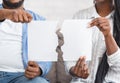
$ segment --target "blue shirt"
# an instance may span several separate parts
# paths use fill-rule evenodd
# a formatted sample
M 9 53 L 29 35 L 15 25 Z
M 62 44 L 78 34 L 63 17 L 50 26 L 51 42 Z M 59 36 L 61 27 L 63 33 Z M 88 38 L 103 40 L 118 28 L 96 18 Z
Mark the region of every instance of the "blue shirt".
M 28 27 L 27 23 L 23 23 L 22 29 L 23 27 L 22 32 L 22 57 L 24 68 L 28 67 L 27 66 L 28 60 L 28 44 L 27 37 L 28 39 L 27 28 L 28 28 L 27 25 Z M 49 71 L 51 67 L 52 63 L 53 62 L 37 62 L 40 67 L 42 70 L 42 75 L 40 76 L 44 76 L 42 77 L 46 76 L 46 75 Z M 34 21 L 35 20 L 45 20 L 45 18 L 44 18 L 41 16 L 40 16 L 29 10 L 25 10 L 28 11 L 32 16 Z M 0 3 L 0 8 L 3 8 L 1 4 Z

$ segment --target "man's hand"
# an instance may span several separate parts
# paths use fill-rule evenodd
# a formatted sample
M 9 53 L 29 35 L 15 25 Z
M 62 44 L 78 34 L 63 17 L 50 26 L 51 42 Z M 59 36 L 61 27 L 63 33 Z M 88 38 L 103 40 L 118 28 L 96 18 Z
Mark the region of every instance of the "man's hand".
M 29 61 L 28 64 L 28 66 L 25 71 L 25 76 L 30 79 L 34 78 L 42 74 L 42 72 L 39 66 L 36 62 L 32 61 Z
M 85 57 L 80 57 L 80 58 L 77 62 L 75 66 L 70 69 L 70 73 L 74 76 L 75 76 L 85 79 L 89 76 L 88 68 L 86 63 L 85 62 Z
M 19 22 L 26 23 L 27 21 L 27 23 L 31 21 L 32 20 L 32 16 L 27 12 L 23 9 L 4 9 L 4 15 L 3 13 L 4 19 L 8 19 L 14 22 Z

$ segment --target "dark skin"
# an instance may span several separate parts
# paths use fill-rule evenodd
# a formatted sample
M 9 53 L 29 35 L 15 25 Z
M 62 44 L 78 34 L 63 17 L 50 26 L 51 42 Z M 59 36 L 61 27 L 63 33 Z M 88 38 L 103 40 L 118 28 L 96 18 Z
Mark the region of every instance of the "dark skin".
M 70 75 L 71 73 L 74 77 L 75 76 L 86 79 L 89 75 L 88 67 L 86 63 L 85 62 L 86 57 L 85 56 L 81 56 L 83 57 L 80 57 L 75 66 L 73 66 L 70 70 Z
M 0 12 L 1 12 L 0 16 L 0 20 L 7 19 L 8 19 L 14 22 L 18 22 L 27 23 L 31 21 L 32 19 L 32 17 L 28 12 L 24 11 L 22 7 L 21 8 L 15 9 L 1 9 Z
M 110 32 L 111 29 L 108 19 L 104 18 L 106 16 L 111 13 L 114 8 L 113 3 L 112 5 L 112 0 L 95 0 L 96 2 L 95 6 L 98 14 L 102 17 L 98 18 L 96 18 L 91 21 L 90 26 L 90 27 L 95 26 L 97 26 L 99 29 L 103 34 L 105 38 L 105 41 L 107 49 L 107 54 L 109 55 L 117 51 L 118 47 L 113 37 Z M 86 60 L 85 56 L 81 56 L 83 57 L 80 57 L 75 66 L 72 67 L 69 72 L 70 72 L 71 75 L 76 76 L 80 78 L 86 79 L 89 75 L 89 70 L 87 65 L 85 61 L 86 61 Z
M 41 75 L 42 73 L 42 71 L 38 64 L 34 61 L 29 61 L 28 64 L 27 68 L 25 70 L 25 75 L 27 78 L 32 79 L 36 77 Z
M 114 53 L 118 50 L 118 47 L 116 43 L 112 34 L 111 33 L 111 27 L 109 23 L 109 20 L 103 17 L 99 18 L 97 18 L 93 20 L 92 21 L 90 25 L 92 26 L 90 27 L 95 26 L 97 26 L 99 30 L 103 33 L 105 40 L 107 50 L 107 54 L 110 55 Z
M 5 6 L 5 8 L 1 9 L 0 12 L 0 20 L 8 19 L 14 22 L 18 22 L 27 23 L 31 21 L 32 20 L 32 16 L 27 12 L 23 9 L 23 6 L 20 7 L 15 9 L 9 9 L 9 7 Z M 20 1 L 18 0 L 9 0 L 13 3 Z M 3 4 L 4 4 L 4 3 L 3 2 Z
M 97 13 L 102 17 L 104 17 L 111 13 L 114 8 L 113 4 L 113 0 L 95 0 L 96 2 L 95 6 L 96 8 Z
M 31 21 L 32 20 L 32 16 L 27 12 L 23 9 L 23 6 L 20 7 L 15 9 L 9 9 L 9 7 L 5 6 L 5 8 L 1 9 L 0 12 L 0 20 L 8 19 L 14 22 L 18 22 L 27 23 Z M 30 79 L 32 79 L 36 77 L 41 75 L 42 73 L 42 71 L 38 64 L 34 61 L 29 61 L 28 64 L 27 68 L 25 70 L 25 76 Z M 20 1 L 18 0 L 9 0 L 13 3 Z

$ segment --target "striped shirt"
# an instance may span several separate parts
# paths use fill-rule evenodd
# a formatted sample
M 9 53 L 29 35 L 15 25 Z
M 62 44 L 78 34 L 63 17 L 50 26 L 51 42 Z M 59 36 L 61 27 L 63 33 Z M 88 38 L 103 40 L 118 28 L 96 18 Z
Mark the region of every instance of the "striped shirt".
M 92 51 L 92 59 L 91 61 L 87 61 L 88 66 L 90 74 L 87 79 L 78 78 L 74 77 L 73 78 L 71 82 L 72 83 L 94 83 L 98 67 L 99 64 L 103 55 L 106 50 L 105 40 L 103 35 L 101 31 L 99 31 L 99 30 L 95 25 L 95 27 L 91 29 L 93 29 L 92 46 L 93 46 Z M 110 67 L 108 72 L 105 78 L 104 83 L 119 83 L 120 79 L 119 80 L 120 76 L 120 49 L 118 49 L 117 52 L 116 52 L 106 58 L 108 58 L 108 63 Z M 81 10 L 74 15 L 74 19 L 90 19 L 100 17 L 97 12 L 94 6 L 93 6 L 89 8 L 84 10 Z M 111 28 L 111 33 L 113 33 L 113 15 L 114 11 L 112 12 L 107 16 L 105 17 L 109 20 Z M 69 71 L 71 67 L 75 65 L 77 63 L 73 61 L 74 62 L 70 61 L 72 62 L 65 62 L 66 68 Z

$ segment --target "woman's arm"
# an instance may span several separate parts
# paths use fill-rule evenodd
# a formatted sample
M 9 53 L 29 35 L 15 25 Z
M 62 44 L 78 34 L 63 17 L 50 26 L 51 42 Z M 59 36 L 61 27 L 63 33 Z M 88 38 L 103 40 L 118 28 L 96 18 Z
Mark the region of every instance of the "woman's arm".
M 108 19 L 107 19 L 103 17 L 99 18 L 97 18 L 92 21 L 90 25 L 93 26 L 97 26 L 102 33 L 103 33 L 105 40 L 106 47 L 107 53 L 107 55 L 111 55 L 116 52 L 117 52 L 118 48 L 117 44 L 113 37 L 111 33 L 111 29 Z

